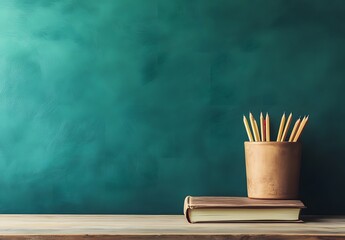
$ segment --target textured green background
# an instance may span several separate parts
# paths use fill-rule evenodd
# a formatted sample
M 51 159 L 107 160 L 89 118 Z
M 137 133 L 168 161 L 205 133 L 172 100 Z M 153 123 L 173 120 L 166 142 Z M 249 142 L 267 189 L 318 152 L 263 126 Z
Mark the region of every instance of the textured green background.
M 345 1 L 255 0 L 187 0 L 64 0 L 58 1 L 0 0 L 0 213 L 180 213 L 185 195 L 246 195 L 243 142 L 246 138 L 241 116 L 251 110 L 257 117 L 260 110 L 269 111 L 276 126 L 283 111 L 294 111 L 295 117 L 310 113 L 310 121 L 303 136 L 303 160 L 301 186 L 301 197 L 308 207 L 307 213 L 320 214 L 345 214 L 345 159 L 344 155 L 345 129 L 342 121 L 345 117 L 345 26 Z

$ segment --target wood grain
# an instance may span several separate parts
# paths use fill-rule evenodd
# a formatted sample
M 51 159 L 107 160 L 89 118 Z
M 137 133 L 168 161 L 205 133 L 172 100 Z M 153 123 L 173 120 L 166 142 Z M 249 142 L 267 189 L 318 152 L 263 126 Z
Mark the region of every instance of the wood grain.
M 116 239 L 141 239 L 163 239 L 167 240 L 174 239 L 191 239 L 189 240 L 204 239 L 222 240 L 225 239 L 245 239 L 250 240 L 255 239 L 305 239 L 309 240 L 322 239 L 345 239 L 345 217 L 304 217 L 305 223 L 258 223 L 252 224 L 248 223 L 216 224 L 188 224 L 183 215 L 0 215 L 0 240 L 5 239 L 46 239 L 50 240 L 57 239 L 95 239 Z

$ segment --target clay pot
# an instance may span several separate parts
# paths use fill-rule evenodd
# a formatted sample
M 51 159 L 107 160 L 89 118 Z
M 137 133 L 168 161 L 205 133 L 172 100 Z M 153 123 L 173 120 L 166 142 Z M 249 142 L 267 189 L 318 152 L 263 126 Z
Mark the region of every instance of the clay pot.
M 245 152 L 246 171 L 247 181 L 248 198 L 265 199 L 298 199 L 299 181 L 300 170 L 301 150 L 301 144 L 297 142 L 244 142 Z

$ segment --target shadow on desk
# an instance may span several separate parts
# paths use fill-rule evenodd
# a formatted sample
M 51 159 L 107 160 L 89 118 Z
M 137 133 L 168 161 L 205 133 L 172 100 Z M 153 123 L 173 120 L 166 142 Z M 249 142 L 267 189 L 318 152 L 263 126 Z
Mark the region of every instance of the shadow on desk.
M 345 176 L 344 172 L 345 166 L 345 161 L 338 161 L 340 156 L 343 160 L 344 150 L 339 148 L 336 144 L 322 144 L 326 141 L 322 139 L 317 139 L 316 135 L 314 139 L 306 139 L 303 143 L 301 171 L 300 190 L 300 195 L 301 199 L 307 208 L 302 210 L 302 214 L 325 215 L 345 215 L 345 190 Z M 337 141 L 337 136 L 332 137 L 332 141 Z

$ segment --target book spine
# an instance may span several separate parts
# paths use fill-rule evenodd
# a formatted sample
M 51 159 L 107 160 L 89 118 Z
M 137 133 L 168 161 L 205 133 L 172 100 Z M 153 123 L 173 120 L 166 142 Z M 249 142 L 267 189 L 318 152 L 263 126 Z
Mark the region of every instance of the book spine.
M 184 210 L 183 208 L 184 215 L 189 223 L 193 223 L 190 220 L 189 216 L 190 208 L 190 200 L 191 196 L 187 196 L 184 201 Z

